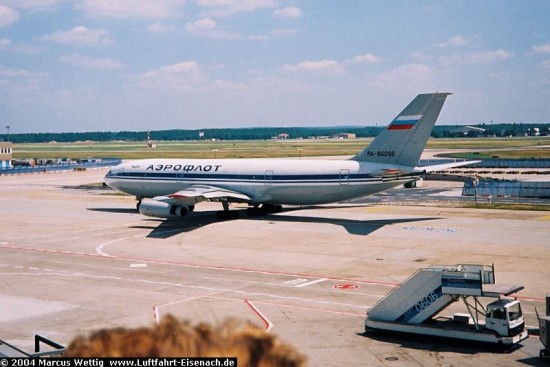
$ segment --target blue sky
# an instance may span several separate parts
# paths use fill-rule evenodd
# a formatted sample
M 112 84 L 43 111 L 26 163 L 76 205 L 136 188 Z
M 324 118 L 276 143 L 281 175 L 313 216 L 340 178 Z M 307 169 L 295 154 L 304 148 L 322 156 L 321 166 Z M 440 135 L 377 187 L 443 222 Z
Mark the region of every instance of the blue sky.
M 546 0 L 519 1 L 503 0 L 466 1 L 308 0 L 0 0 L 0 130 L 10 124 L 10 133 L 190 129 L 229 127 L 360 125 L 387 124 L 416 94 L 437 91 L 452 92 L 440 116 L 439 124 L 472 124 L 484 122 L 550 122 L 550 2 Z

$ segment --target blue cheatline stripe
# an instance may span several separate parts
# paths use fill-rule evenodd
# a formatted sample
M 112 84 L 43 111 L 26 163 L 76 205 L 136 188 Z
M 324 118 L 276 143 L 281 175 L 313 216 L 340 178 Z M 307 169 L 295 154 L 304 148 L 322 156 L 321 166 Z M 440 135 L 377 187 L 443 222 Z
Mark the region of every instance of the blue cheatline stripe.
M 157 181 L 203 181 L 207 181 L 229 183 L 247 183 L 256 182 L 263 183 L 267 181 L 274 183 L 337 183 L 344 181 L 353 183 L 374 182 L 382 182 L 382 177 L 365 174 L 353 174 L 343 177 L 338 174 L 332 175 L 275 175 L 266 179 L 265 175 L 238 175 L 216 174 L 196 174 L 158 173 L 152 172 L 148 173 L 138 172 L 126 172 L 114 175 L 108 175 L 107 178 L 126 180 Z M 405 175 L 397 175 L 389 177 L 402 180 L 411 179 L 417 174 L 407 174 Z

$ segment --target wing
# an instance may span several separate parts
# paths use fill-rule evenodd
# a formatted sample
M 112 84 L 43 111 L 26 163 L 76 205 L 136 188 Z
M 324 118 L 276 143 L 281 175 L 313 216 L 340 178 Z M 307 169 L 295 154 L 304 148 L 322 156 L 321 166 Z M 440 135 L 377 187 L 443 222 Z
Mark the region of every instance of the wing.
M 167 196 L 158 197 L 152 198 L 155 200 L 171 204 L 186 206 L 190 206 L 206 200 L 211 201 L 247 202 L 251 201 L 251 198 L 247 195 L 234 191 L 221 188 L 215 186 L 203 185 L 192 185 L 185 189 Z

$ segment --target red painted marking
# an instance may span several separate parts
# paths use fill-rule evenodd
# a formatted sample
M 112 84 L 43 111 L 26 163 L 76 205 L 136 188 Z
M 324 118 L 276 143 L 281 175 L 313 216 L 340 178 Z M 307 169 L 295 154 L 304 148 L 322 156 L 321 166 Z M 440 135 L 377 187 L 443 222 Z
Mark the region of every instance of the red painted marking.
M 336 284 L 338 285 L 334 285 L 333 288 L 340 289 L 354 289 L 359 288 L 359 285 L 351 284 Z
M 268 332 L 273 326 L 273 324 L 256 308 L 250 301 L 245 299 L 244 301 L 256 314 L 263 322 L 265 326 L 265 328 Z
M 100 259 L 114 259 L 133 262 L 144 262 L 154 264 L 172 265 L 177 266 L 222 270 L 238 272 L 243 272 L 273 275 L 280 275 L 301 278 L 315 278 L 319 275 L 289 273 L 274 271 L 244 268 L 193 264 L 167 260 L 136 258 L 113 256 L 108 257 L 99 255 L 95 253 L 90 253 L 82 255 L 75 252 L 69 253 L 63 253 L 59 250 L 55 250 L 31 248 L 22 247 L 10 245 L 0 245 L 0 248 L 37 252 L 46 252 L 54 254 L 60 254 L 74 256 L 81 256 L 92 257 Z M 370 284 L 393 287 L 400 285 L 400 283 L 393 283 L 370 280 L 352 279 L 342 278 L 323 276 L 324 279 L 335 281 L 348 281 L 365 284 Z
M 202 265 L 185 263 L 173 261 L 169 261 L 149 259 L 129 258 L 115 256 L 107 257 L 99 255 L 95 253 L 88 253 L 72 252 L 48 249 L 32 248 L 28 248 L 10 245 L 5 242 L 1 242 L 0 248 L 16 250 L 20 250 L 36 252 L 45 252 L 55 254 L 92 257 L 100 259 L 115 259 L 125 261 L 154 263 L 159 264 L 210 269 L 214 269 L 239 272 L 246 272 L 273 275 L 280 275 L 307 278 L 314 278 L 320 275 L 298 274 L 242 268 L 235 268 L 219 266 Z M 369 284 L 393 287 L 398 287 L 401 283 L 393 283 L 368 280 L 340 278 L 323 276 L 328 280 L 337 281 L 352 281 L 356 283 Z M 545 298 L 521 296 L 516 295 L 515 298 L 527 301 L 544 302 Z M 336 284 L 332 288 L 339 289 L 351 289 L 340 287 L 344 285 L 352 286 L 354 288 L 359 288 L 359 285 L 347 284 Z M 263 302 L 254 301 L 258 304 Z

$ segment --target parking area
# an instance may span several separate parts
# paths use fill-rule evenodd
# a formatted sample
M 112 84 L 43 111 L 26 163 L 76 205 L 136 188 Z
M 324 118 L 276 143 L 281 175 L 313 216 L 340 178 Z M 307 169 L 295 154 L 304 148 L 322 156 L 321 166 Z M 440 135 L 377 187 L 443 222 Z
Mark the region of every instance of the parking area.
M 78 334 L 105 327 L 150 325 L 167 313 L 197 322 L 215 323 L 230 317 L 247 320 L 269 329 L 307 355 L 310 366 L 335 365 L 404 366 L 479 365 L 506 366 L 539 365 L 538 354 L 541 345 L 536 335 L 529 338 L 520 349 L 504 354 L 463 345 L 381 336 L 363 336 L 365 311 L 418 268 L 435 264 L 495 264 L 497 283 L 526 286 L 518 295 L 523 303 L 527 326 L 536 327 L 535 307 L 544 310 L 544 296 L 550 289 L 550 212 L 471 210 L 455 208 L 361 204 L 337 204 L 315 207 L 289 208 L 279 214 L 251 219 L 242 214 L 241 219 L 219 222 L 212 213 L 222 207 L 215 203 L 200 204 L 195 213 L 181 221 L 164 221 L 143 217 L 136 212 L 133 198 L 113 194 L 99 186 L 107 169 L 90 171 L 0 177 L 0 231 L 0 338 L 26 350 L 31 350 L 33 334 L 42 334 L 65 345 Z

